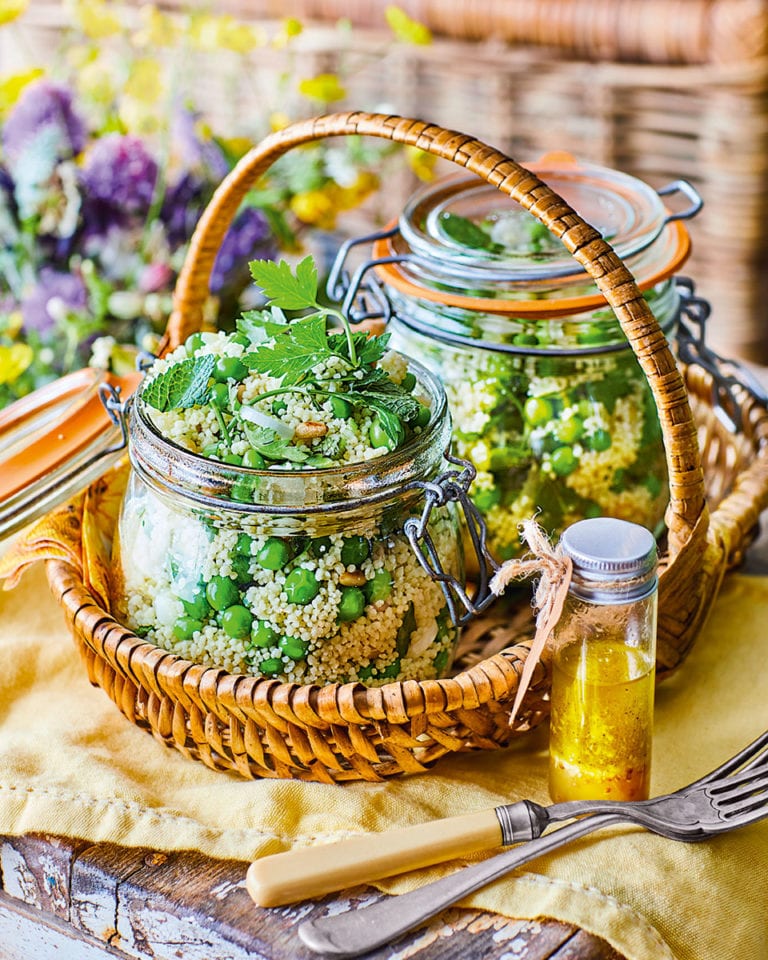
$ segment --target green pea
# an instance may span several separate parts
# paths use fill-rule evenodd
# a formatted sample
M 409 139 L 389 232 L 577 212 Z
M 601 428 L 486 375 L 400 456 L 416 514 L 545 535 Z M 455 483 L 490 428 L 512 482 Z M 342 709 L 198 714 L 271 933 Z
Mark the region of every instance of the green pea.
M 349 622 L 357 619 L 363 614 L 366 602 L 364 593 L 359 587 L 344 587 L 341 591 L 341 598 L 338 609 L 338 620 L 341 622 Z
M 266 463 L 264 458 L 256 449 L 250 448 L 243 453 L 242 465 L 249 468 L 262 470 L 266 468 Z
M 431 409 L 425 405 L 421 405 L 414 420 L 415 426 L 423 428 L 423 427 L 427 426 L 431 418 Z
M 187 355 L 191 357 L 200 347 L 202 347 L 204 342 L 201 333 L 197 332 L 192 334 L 186 338 L 184 345 Z
M 539 339 L 535 334 L 529 333 L 523 333 L 521 332 L 514 335 L 512 339 L 512 344 L 519 346 L 535 346 L 539 344 Z
M 233 553 L 238 556 L 245 556 L 250 557 L 252 552 L 253 537 L 243 531 L 238 534 Z
M 230 496 L 233 501 L 245 503 L 252 502 L 253 498 L 253 488 L 251 484 L 248 480 L 241 478 L 234 483 L 230 489 Z
M 448 664 L 449 654 L 449 650 L 445 648 L 437 652 L 433 661 L 433 664 L 437 678 L 443 676 Z
M 394 449 L 394 444 L 389 435 L 382 425 L 379 419 L 375 418 L 369 428 L 368 435 L 371 446 L 375 448 L 383 448 Z
M 554 473 L 559 476 L 566 476 L 572 473 L 578 465 L 578 460 L 570 446 L 563 446 L 556 449 L 551 455 L 551 462 Z
M 601 428 L 596 430 L 589 439 L 589 445 L 592 450 L 599 452 L 605 451 L 611 447 L 612 443 L 611 434 L 606 430 Z
M 206 589 L 206 597 L 211 606 L 218 611 L 222 611 L 231 606 L 237 603 L 240 597 L 239 591 L 235 581 L 226 576 L 214 575 L 208 583 Z
M 214 382 L 209 389 L 209 393 L 210 401 L 222 406 L 227 404 L 229 400 L 229 390 L 227 384 L 222 382 Z
M 320 585 L 314 572 L 304 567 L 296 567 L 286 578 L 284 589 L 290 603 L 308 604 L 316 597 L 320 589 Z
M 501 500 L 501 491 L 499 487 L 492 487 L 479 490 L 472 494 L 472 499 L 476 507 L 480 510 L 484 512 L 499 504 Z
M 181 601 L 187 615 L 191 618 L 202 621 L 208 618 L 211 614 L 211 607 L 207 600 L 205 589 L 200 589 L 191 599 L 187 600 L 183 599 Z
M 188 616 L 181 616 L 176 621 L 173 628 L 173 634 L 174 638 L 180 641 L 191 640 L 195 632 L 199 631 L 203 629 L 203 623 L 198 619 Z
M 239 455 L 230 452 L 223 455 L 221 459 L 224 463 L 238 466 L 242 465 L 242 457 Z
M 417 627 L 414 606 L 412 601 L 406 611 L 397 633 L 396 638 L 396 648 L 397 652 L 400 656 L 404 656 L 407 652 L 409 648 L 412 636 Z
M 401 670 L 401 663 L 400 659 L 397 659 L 392 662 L 384 669 L 379 672 L 379 676 L 382 678 L 388 678 L 388 679 L 397 677 Z
M 305 659 L 310 644 L 299 638 L 290 636 L 284 636 L 279 641 L 278 645 L 285 655 L 295 661 Z
M 278 634 L 266 621 L 260 620 L 254 620 L 251 629 L 251 641 L 254 646 L 261 648 L 269 648 L 277 645 L 279 638 Z
M 334 394 L 329 397 L 330 404 L 334 417 L 341 419 L 349 419 L 353 413 L 353 404 L 341 396 Z
M 309 551 L 312 556 L 317 559 L 327 554 L 331 548 L 332 542 L 330 537 L 321 537 L 312 540 L 309 546 Z
M 649 475 L 645 480 L 643 484 L 651 496 L 655 498 L 658 497 L 662 489 L 662 481 L 657 477 L 653 475 Z
M 409 392 L 413 390 L 416 385 L 417 381 L 415 375 L 409 371 L 403 378 L 400 385 L 403 389 Z
M 248 374 L 248 369 L 245 365 L 239 358 L 226 356 L 222 356 L 217 359 L 215 363 L 212 375 L 217 382 L 224 383 L 229 380 L 242 381 Z
M 272 402 L 271 409 L 273 414 L 278 416 L 286 411 L 288 407 L 287 403 L 284 399 L 280 398 Z
M 251 340 L 246 334 L 238 332 L 230 336 L 231 343 L 235 343 L 240 345 L 247 349 L 251 347 Z
M 581 332 L 578 333 L 576 339 L 579 344 L 588 345 L 600 345 L 606 342 L 609 336 L 609 331 L 606 330 L 605 325 L 598 323 L 588 323 Z
M 252 582 L 252 578 L 250 568 L 250 557 L 246 556 L 235 556 L 232 561 L 232 566 L 236 574 L 238 584 L 242 586 Z
M 553 406 L 551 401 L 543 397 L 529 397 L 526 401 L 524 407 L 524 412 L 526 420 L 533 426 L 539 426 L 548 422 L 552 419 L 554 411 Z
M 282 660 L 279 658 L 268 658 L 258 664 L 258 668 L 262 675 L 267 676 L 273 676 L 281 671 L 283 664 Z
M 290 552 L 288 546 L 283 540 L 273 537 L 269 537 L 256 555 L 257 562 L 262 568 L 275 571 L 280 569 L 290 560 Z
M 238 604 L 229 607 L 222 612 L 221 619 L 221 624 L 222 628 L 227 635 L 234 639 L 244 639 L 250 635 L 253 618 L 251 612 L 244 606 Z
M 345 538 L 341 550 L 341 562 L 345 565 L 351 565 L 358 566 L 366 560 L 370 554 L 370 544 L 367 538 L 360 536 L 352 536 L 354 537 Z
M 376 572 L 372 578 L 367 581 L 363 589 L 368 602 L 373 604 L 388 598 L 391 593 L 393 581 L 391 573 L 387 569 L 383 569 Z
M 560 441 L 567 444 L 575 443 L 584 433 L 584 426 L 583 421 L 578 417 L 574 416 L 559 421 L 555 428 L 555 434 Z

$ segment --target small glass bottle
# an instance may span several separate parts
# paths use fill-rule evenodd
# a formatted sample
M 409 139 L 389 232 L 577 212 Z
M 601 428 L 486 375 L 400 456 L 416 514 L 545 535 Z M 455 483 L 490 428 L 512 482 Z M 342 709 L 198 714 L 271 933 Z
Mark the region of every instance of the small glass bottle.
M 573 574 L 563 613 L 554 633 L 551 702 L 549 788 L 553 801 L 584 799 L 640 800 L 649 796 L 654 697 L 657 600 L 657 554 L 654 536 L 643 526 L 614 518 L 590 518 L 569 526 L 560 539 L 561 548 L 573 560 Z

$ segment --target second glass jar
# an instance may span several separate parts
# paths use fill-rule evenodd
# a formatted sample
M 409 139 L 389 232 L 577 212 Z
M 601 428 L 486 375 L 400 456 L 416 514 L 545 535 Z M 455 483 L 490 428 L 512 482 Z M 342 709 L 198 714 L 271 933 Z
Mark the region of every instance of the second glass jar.
M 411 197 L 396 227 L 374 240 L 373 261 L 357 273 L 353 288 L 371 265 L 378 276 L 372 294 L 383 292 L 393 347 L 419 359 L 436 372 L 446 388 L 454 424 L 454 451 L 478 469 L 471 496 L 486 519 L 490 552 L 503 561 L 523 551 L 518 525 L 534 514 L 552 536 L 579 519 L 605 515 L 630 520 L 661 533 L 668 494 L 665 456 L 655 403 L 644 375 L 614 313 L 591 280 L 555 237 L 529 213 L 485 182 L 463 176 L 430 185 Z M 558 156 L 530 166 L 607 238 L 632 271 L 666 336 L 673 337 L 681 304 L 672 275 L 689 253 L 688 236 L 680 220 L 693 215 L 701 203 L 688 185 L 675 184 L 665 193 L 680 190 L 691 200 L 691 208 L 677 215 L 667 213 L 659 193 L 632 177 Z

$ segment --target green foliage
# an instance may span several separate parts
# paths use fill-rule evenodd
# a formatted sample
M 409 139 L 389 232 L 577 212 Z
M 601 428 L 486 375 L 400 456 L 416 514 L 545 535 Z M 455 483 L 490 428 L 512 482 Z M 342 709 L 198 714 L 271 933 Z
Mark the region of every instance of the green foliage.
M 216 358 L 212 353 L 187 359 L 172 366 L 166 371 L 156 376 L 142 392 L 142 399 L 151 406 L 161 411 L 187 408 L 205 402 L 208 391 L 208 382 L 215 364 Z

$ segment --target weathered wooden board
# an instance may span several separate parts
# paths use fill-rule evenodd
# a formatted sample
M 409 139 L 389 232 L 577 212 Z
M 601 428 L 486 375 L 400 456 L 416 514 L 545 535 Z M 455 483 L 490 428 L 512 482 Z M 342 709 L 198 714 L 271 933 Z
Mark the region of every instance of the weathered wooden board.
M 296 924 L 311 916 L 348 910 L 382 898 L 373 888 L 362 887 L 312 902 L 272 909 L 256 908 L 245 889 L 245 862 L 215 860 L 194 852 L 166 854 L 105 844 L 97 846 L 45 836 L 0 839 L 0 939 L 3 960 L 28 960 L 33 957 L 90 960 L 108 956 L 140 960 L 313 960 L 317 956 L 303 947 L 296 937 Z M 621 956 L 601 940 L 563 923 L 511 921 L 497 915 L 455 908 L 390 946 L 368 955 L 371 960 L 534 960 L 622 960 Z

